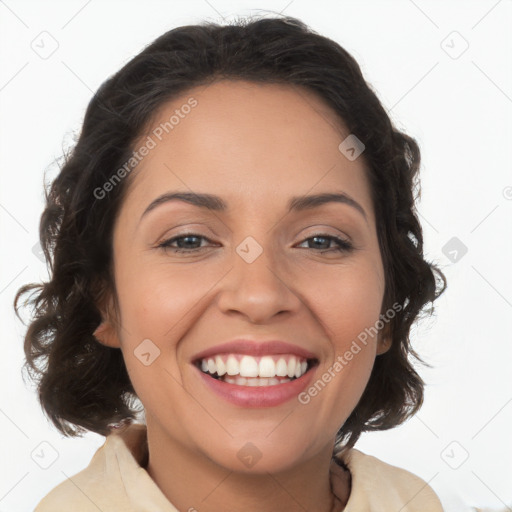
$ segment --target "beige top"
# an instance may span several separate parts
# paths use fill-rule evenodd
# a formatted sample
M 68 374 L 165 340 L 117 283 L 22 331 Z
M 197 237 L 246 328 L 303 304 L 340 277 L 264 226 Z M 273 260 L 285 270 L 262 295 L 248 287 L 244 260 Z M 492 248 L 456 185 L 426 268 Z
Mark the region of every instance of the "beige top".
M 58 485 L 41 500 L 33 512 L 180 512 L 169 501 L 142 466 L 146 452 L 147 442 L 145 425 L 133 423 L 122 431 L 110 434 L 103 445 L 96 452 L 86 468 Z M 351 449 L 340 458 L 348 468 L 351 475 L 351 487 L 349 499 L 344 512 L 444 512 L 436 494 L 426 482 L 406 470 L 388 464 L 372 456 L 367 455 L 355 449 Z M 344 469 L 333 460 L 331 464 L 331 480 L 333 492 L 340 496 L 339 480 L 343 480 Z

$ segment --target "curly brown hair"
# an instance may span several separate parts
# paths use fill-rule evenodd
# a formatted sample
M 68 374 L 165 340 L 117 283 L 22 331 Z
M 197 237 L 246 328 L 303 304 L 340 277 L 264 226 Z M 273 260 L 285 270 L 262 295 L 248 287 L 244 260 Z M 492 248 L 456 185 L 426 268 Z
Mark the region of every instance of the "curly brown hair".
M 385 273 L 384 312 L 397 302 L 401 307 L 389 324 L 392 342 L 390 349 L 377 357 L 363 396 L 338 433 L 336 441 L 346 448 L 353 446 L 363 431 L 389 429 L 404 422 L 422 406 L 424 383 L 412 364 L 412 358 L 426 365 L 410 345 L 409 330 L 428 302 L 432 303 L 446 288 L 446 278 L 436 266 L 424 260 L 422 230 L 415 211 L 415 201 L 420 195 L 419 179 L 420 151 L 416 140 L 396 129 L 352 56 L 337 43 L 312 31 L 304 23 L 290 16 L 258 19 L 242 19 L 225 26 L 211 23 L 178 27 L 163 34 L 103 83 L 88 105 L 79 139 L 66 156 L 57 178 L 45 190 L 46 205 L 40 221 L 40 242 L 51 272 L 49 282 L 27 284 L 18 290 L 13 304 L 19 318 L 19 297 L 33 291 L 23 304 L 31 306 L 33 313 L 24 339 L 25 363 L 23 368 L 37 384 L 40 402 L 46 415 L 65 436 L 79 435 L 88 430 L 108 436 L 108 424 L 128 418 L 136 419 L 136 397 L 120 350 L 100 344 L 92 334 L 103 319 L 98 306 L 109 293 L 116 297 L 113 275 L 112 241 L 114 221 L 127 188 L 127 178 L 109 191 L 109 200 L 99 200 L 94 194 L 133 154 L 133 146 L 162 105 L 197 85 L 205 85 L 224 79 L 286 84 L 316 93 L 335 111 L 349 131 L 363 141 L 379 242 Z

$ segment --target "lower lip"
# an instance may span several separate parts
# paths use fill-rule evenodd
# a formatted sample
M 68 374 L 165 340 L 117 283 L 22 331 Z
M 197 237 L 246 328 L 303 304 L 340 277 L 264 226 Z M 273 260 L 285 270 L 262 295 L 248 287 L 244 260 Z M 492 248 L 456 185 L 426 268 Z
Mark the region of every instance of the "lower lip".
M 215 393 L 226 400 L 238 406 L 259 408 L 277 406 L 290 400 L 296 397 L 307 387 L 311 380 L 316 366 L 307 371 L 305 374 L 298 378 L 288 382 L 271 386 L 254 387 L 231 384 L 211 377 L 204 373 L 194 365 L 194 367 L 199 373 L 205 384 Z

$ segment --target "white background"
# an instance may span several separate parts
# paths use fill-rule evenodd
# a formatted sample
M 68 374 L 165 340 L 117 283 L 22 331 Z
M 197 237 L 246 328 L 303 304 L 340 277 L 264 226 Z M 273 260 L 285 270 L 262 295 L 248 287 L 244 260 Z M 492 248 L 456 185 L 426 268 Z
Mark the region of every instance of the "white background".
M 419 209 L 424 230 L 426 258 L 439 264 L 448 277 L 448 289 L 437 304 L 437 315 L 418 324 L 412 335 L 414 346 L 434 368 L 419 371 L 427 383 L 425 404 L 416 417 L 392 431 L 363 435 L 356 448 L 414 472 L 430 483 L 440 496 L 447 511 L 466 511 L 477 505 L 494 510 L 512 510 L 512 383 L 510 365 L 512 357 L 512 172 L 511 159 L 512 122 L 512 1 L 498 0 L 429 2 L 425 0 L 361 1 L 177 1 L 28 1 L 0 0 L 0 158 L 0 223 L 1 229 L 0 296 L 2 336 L 0 425 L 1 439 L 0 511 L 31 511 L 38 501 L 57 484 L 85 467 L 105 438 L 92 433 L 83 438 L 63 438 L 44 418 L 32 388 L 21 379 L 23 325 L 15 319 L 11 302 L 20 285 L 47 278 L 45 267 L 31 250 L 38 241 L 38 225 L 43 206 L 43 171 L 55 161 L 77 133 L 88 101 L 101 83 L 161 33 L 180 25 L 228 19 L 263 9 L 298 17 L 319 33 L 337 41 L 354 56 L 397 126 L 416 138 L 422 150 L 422 198 Z M 467 253 L 452 262 L 442 249 L 454 236 L 467 247 Z M 43 469 L 30 457 L 34 449 L 49 460 L 54 448 L 59 458 L 47 469 Z M 32 49 L 45 37 L 45 48 L 59 47 L 45 60 Z

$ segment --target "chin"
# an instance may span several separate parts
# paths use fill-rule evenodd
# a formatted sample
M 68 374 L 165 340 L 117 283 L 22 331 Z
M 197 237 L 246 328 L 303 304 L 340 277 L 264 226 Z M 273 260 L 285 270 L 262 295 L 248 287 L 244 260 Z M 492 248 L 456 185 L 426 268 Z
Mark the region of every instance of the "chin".
M 306 446 L 306 439 L 290 442 L 291 436 L 277 436 L 271 441 L 260 433 L 260 437 L 251 439 L 246 436 L 238 439 L 234 438 L 231 443 L 223 446 L 217 446 L 212 450 L 211 445 L 206 453 L 209 458 L 218 465 L 232 472 L 258 475 L 270 473 L 274 474 L 286 471 L 298 465 L 306 456 L 309 450 Z

